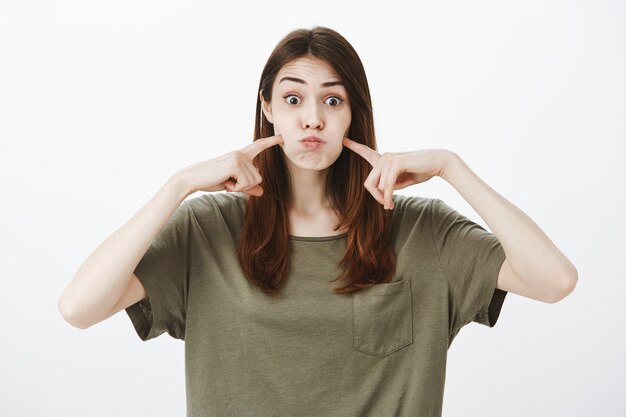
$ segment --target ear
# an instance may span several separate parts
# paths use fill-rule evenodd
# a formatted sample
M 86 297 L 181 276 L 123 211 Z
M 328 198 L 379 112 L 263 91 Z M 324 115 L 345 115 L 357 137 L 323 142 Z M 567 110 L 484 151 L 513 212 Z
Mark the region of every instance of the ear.
M 265 100 L 263 96 L 262 90 L 260 90 L 259 93 L 259 98 L 262 104 L 262 110 L 265 116 L 269 122 L 273 124 L 273 117 L 271 109 L 271 103 L 266 101 Z

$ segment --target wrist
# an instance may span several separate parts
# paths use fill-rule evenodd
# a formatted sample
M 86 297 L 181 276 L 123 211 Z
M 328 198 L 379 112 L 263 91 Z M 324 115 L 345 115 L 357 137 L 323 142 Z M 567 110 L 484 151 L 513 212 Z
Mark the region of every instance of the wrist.
M 186 177 L 182 171 L 178 171 L 167 180 L 167 185 L 179 198 L 181 202 L 190 195 L 195 192 L 190 185 Z
M 441 170 L 439 176 L 445 180 L 449 182 L 451 177 L 456 169 L 458 169 L 459 164 L 462 162 L 460 157 L 452 151 L 448 150 L 443 150 L 441 157 Z

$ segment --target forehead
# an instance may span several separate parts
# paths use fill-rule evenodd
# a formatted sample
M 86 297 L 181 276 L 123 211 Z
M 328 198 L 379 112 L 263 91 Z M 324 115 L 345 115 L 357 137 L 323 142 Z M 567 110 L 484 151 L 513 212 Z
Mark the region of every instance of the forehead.
M 318 58 L 306 56 L 298 58 L 284 65 L 279 71 L 276 78 L 276 82 L 280 82 L 280 79 L 284 76 L 293 76 L 304 80 L 310 84 L 309 80 L 315 84 L 319 84 L 318 81 L 327 81 L 330 79 L 340 79 L 336 72 L 327 61 Z

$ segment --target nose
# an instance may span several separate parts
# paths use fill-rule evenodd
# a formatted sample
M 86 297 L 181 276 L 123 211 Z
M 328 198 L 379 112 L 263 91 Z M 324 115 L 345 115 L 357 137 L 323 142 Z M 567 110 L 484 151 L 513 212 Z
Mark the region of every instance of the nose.
M 305 107 L 303 111 L 302 118 L 302 125 L 304 129 L 319 129 L 323 128 L 323 124 L 321 111 L 316 103 L 312 103 L 311 105 Z

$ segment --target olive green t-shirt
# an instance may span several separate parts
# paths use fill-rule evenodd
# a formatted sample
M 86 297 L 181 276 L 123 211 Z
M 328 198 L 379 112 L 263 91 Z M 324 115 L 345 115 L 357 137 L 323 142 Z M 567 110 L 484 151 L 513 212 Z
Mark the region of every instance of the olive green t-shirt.
M 463 326 L 473 321 L 493 328 L 507 292 L 494 288 L 505 254 L 496 236 L 436 199 L 395 195 L 392 242 L 397 258 L 397 272 L 392 281 L 349 294 L 332 294 L 339 283 L 328 284 L 341 273 L 337 265 L 344 253 L 347 234 L 324 237 L 290 237 L 290 272 L 280 300 L 274 300 L 247 282 L 236 255 L 247 195 L 243 193 L 207 193 L 184 201 L 171 216 L 134 271 L 146 289 L 148 297 L 126 309 L 140 338 L 145 341 L 167 332 L 171 337 L 184 340 L 187 416 L 286 417 L 330 416 L 441 417 L 448 347 Z

